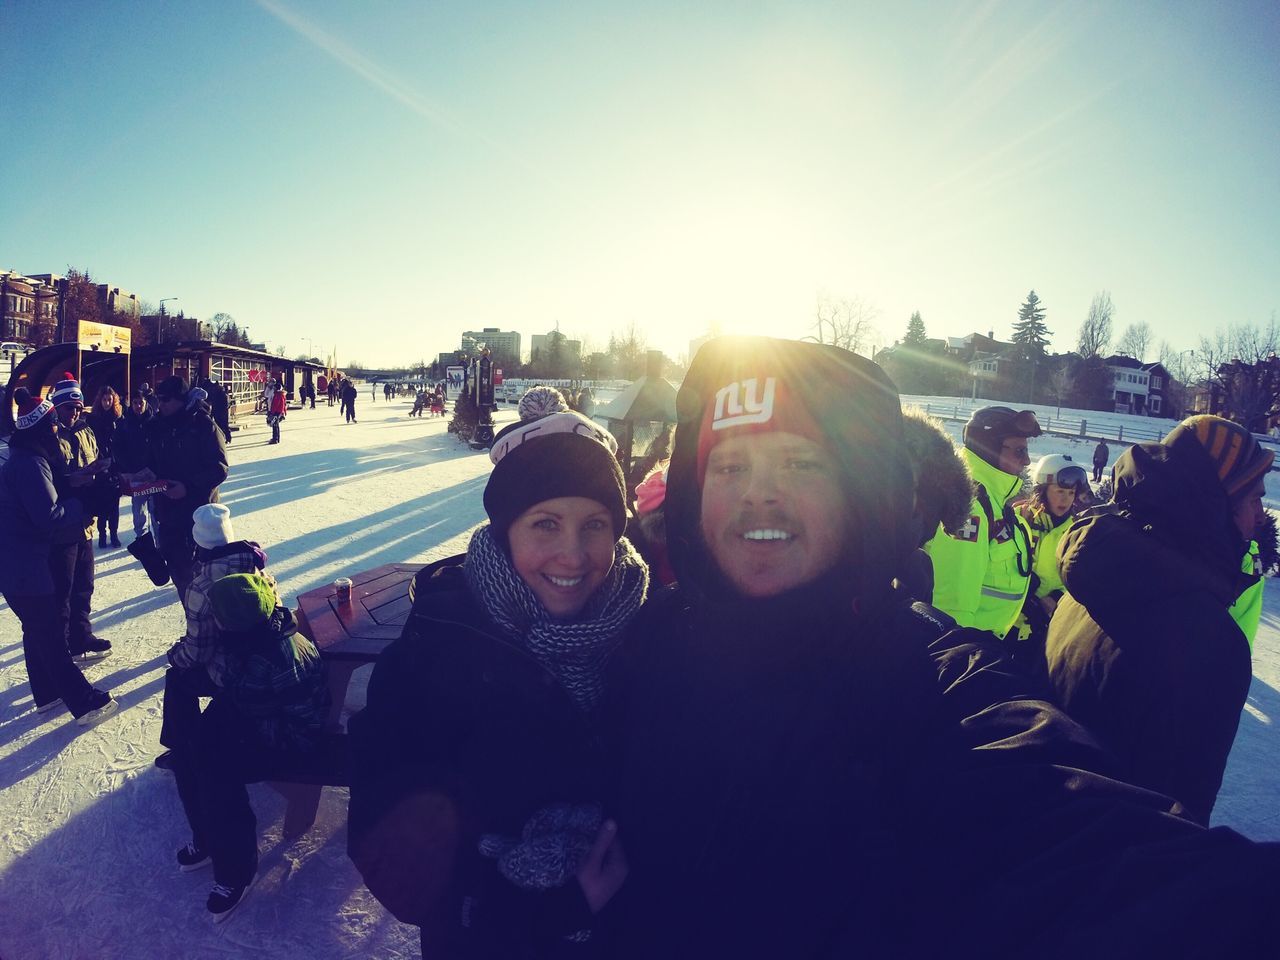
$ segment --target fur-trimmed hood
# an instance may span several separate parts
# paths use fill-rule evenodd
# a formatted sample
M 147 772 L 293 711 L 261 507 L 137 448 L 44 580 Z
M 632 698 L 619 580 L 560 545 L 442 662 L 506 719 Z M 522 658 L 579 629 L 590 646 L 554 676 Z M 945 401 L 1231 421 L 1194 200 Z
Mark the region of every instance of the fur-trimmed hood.
M 973 499 L 973 481 L 969 469 L 940 421 L 917 408 L 909 407 L 903 409 L 904 448 L 912 466 L 915 477 L 916 514 L 919 519 L 921 544 L 935 534 L 940 522 L 947 535 L 952 535 L 968 520 Z

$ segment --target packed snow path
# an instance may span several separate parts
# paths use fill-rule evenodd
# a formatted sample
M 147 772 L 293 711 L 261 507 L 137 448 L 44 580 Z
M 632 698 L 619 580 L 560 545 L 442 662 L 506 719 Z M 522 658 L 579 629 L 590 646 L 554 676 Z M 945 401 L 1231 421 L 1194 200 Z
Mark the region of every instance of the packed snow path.
M 214 927 L 204 907 L 212 871 L 179 872 L 173 854 L 189 837 L 170 774 L 156 769 L 165 650 L 183 631 L 183 619 L 172 587 L 154 588 L 121 548 L 99 553 L 94 609 L 96 630 L 114 643 L 114 656 L 86 670 L 91 681 L 112 690 L 121 703 L 120 714 L 84 732 L 61 710 L 37 717 L 30 698 L 16 617 L 0 604 L 0 956 L 6 960 L 283 957 L 417 957 L 417 929 L 399 924 L 369 896 L 346 857 L 346 789 L 325 788 L 316 825 L 301 839 L 282 841 L 283 800 L 265 785 L 249 787 L 259 824 L 261 865 L 256 886 L 230 921 Z M 463 550 L 469 530 L 483 519 L 481 495 L 490 464 L 447 434 L 445 419 L 410 419 L 406 400 L 372 403 L 362 390 L 356 425 L 343 424 L 336 405 L 290 412 L 279 447 L 265 445 L 269 434 L 261 418 L 249 418 L 230 446 L 231 477 L 222 490 L 239 537 L 261 542 L 288 601 L 349 572 L 391 562 L 425 562 Z M 1280 839 L 1280 744 L 1272 721 L 1280 715 L 1280 608 L 1271 583 L 1255 655 L 1255 680 L 1215 818 L 1259 839 Z M 1067 452 L 1086 463 L 1092 447 L 1045 437 L 1034 445 L 1034 453 Z M 132 539 L 128 505 L 122 504 L 122 540 Z M 361 684 L 354 684 L 348 707 L 358 706 Z

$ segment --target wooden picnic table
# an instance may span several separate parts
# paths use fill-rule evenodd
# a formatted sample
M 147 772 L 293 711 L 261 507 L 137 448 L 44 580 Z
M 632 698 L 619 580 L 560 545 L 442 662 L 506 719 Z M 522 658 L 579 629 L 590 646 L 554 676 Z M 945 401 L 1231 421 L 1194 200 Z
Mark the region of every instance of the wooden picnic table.
M 376 662 L 382 651 L 400 635 L 411 608 L 409 589 L 413 576 L 422 568 L 422 564 L 388 564 L 350 575 L 353 582 L 350 602 L 340 602 L 332 584 L 299 595 L 296 616 L 300 632 L 315 644 L 327 666 L 331 704 L 325 732 L 334 733 L 341 730 L 341 715 L 353 673 L 359 666 Z M 276 787 L 288 801 L 283 831 L 286 837 L 299 836 L 309 828 L 316 818 L 322 785 L 313 783 L 276 783 Z

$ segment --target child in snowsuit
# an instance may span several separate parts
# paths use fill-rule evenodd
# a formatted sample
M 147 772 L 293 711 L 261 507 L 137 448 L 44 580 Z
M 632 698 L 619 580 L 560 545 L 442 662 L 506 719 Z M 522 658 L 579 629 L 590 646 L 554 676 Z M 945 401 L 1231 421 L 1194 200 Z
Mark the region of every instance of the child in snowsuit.
M 228 508 L 223 503 L 199 506 L 193 517 L 193 537 L 196 549 L 193 577 L 184 597 L 187 619 L 186 634 L 166 652 L 170 667 L 166 672 L 160 742 L 171 751 L 193 738 L 199 716 L 199 696 L 214 696 L 223 686 L 226 659 L 217 641 L 217 630 L 210 595 L 213 584 L 224 577 L 234 574 L 263 573 L 267 557 L 256 542 L 235 539 Z M 167 752 L 157 759 L 157 766 L 171 768 L 172 752 Z
M 256 823 L 244 783 L 268 778 L 272 770 L 315 752 L 327 712 L 328 693 L 320 654 L 309 640 L 299 635 L 291 611 L 278 604 L 275 586 L 260 574 L 236 574 L 216 581 L 209 593 L 224 662 L 224 686 L 199 720 L 194 741 L 174 751 L 174 769 L 179 794 L 192 831 L 192 840 L 176 854 L 181 870 L 193 870 L 212 860 L 215 882 L 206 904 L 215 922 L 222 922 L 241 901 L 254 880 L 257 868 Z

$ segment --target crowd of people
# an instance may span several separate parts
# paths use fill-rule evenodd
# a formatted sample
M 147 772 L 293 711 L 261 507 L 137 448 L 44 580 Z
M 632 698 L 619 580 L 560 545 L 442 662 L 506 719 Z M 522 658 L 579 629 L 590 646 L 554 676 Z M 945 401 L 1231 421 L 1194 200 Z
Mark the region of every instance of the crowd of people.
M 1257 954 L 1274 941 L 1266 909 L 1280 871 L 1280 849 L 1207 827 L 1203 777 L 1158 779 L 1149 770 L 1190 742 L 1220 744 L 1226 716 L 1241 713 L 1241 687 L 1200 676 L 1204 670 L 1238 679 L 1250 621 L 1229 613 L 1237 603 L 1255 609 L 1261 578 L 1240 573 L 1261 519 L 1257 488 L 1271 460 L 1245 432 L 1216 418 L 1192 418 L 1163 441 L 1128 449 L 1115 466 L 1115 500 L 1091 511 L 1088 478 L 1065 457 L 1042 456 L 1025 497 L 1021 477 L 1040 427 L 1029 412 L 997 407 L 975 412 L 958 455 L 937 425 L 903 413 L 894 387 L 876 365 L 833 347 L 754 338 L 717 340 L 701 349 L 680 389 L 673 455 L 631 492 L 620 474 L 606 430 L 543 396 L 495 438 L 484 504 L 490 522 L 476 530 L 465 554 L 427 566 L 415 577 L 410 621 L 375 667 L 365 709 L 355 716 L 348 847 L 369 888 L 399 919 L 421 926 L 424 957 L 700 956 L 1116 956 Z M 1162 600 L 1165 573 L 1130 551 L 1107 561 L 1111 537 L 1181 568 L 1176 601 Z M 1178 500 L 1176 475 L 1198 492 L 1198 505 Z M 1094 581 L 1113 584 L 1100 607 L 1091 599 Z M 1162 700 L 1150 721 L 1131 721 Z
M 0 487 L 0 540 L 6 547 L 0 566 L 0 591 L 22 623 L 24 656 L 37 712 L 45 712 L 65 706 L 82 726 L 100 723 L 119 708 L 108 692 L 91 687 L 78 665 L 111 655 L 111 642 L 95 635 L 91 621 L 95 561 L 93 535 L 96 517 L 99 548 L 118 547 L 119 502 L 123 493 L 131 493 L 135 539 L 127 549 L 140 560 L 157 586 L 172 581 L 181 597 L 189 580 L 194 552 L 190 523 L 196 507 L 217 499 L 217 489 L 228 474 L 224 438 L 203 388 L 189 389 L 179 376 L 162 380 L 153 394 L 140 388 L 133 393 L 127 414 L 113 388 L 103 387 L 86 417 L 85 396 L 73 375 L 67 372 L 44 399 L 20 387 L 13 393 L 18 412 Z
M 1229 420 L 1200 416 L 1119 455 L 1105 503 L 1082 467 L 1063 455 L 1043 454 L 1023 482 L 1040 426 L 1031 412 L 996 406 L 975 411 L 957 452 L 938 423 L 902 408 L 895 387 L 876 364 L 833 346 L 758 338 L 718 338 L 699 350 L 679 391 L 670 455 L 630 488 L 611 435 L 547 386 L 533 389 L 492 443 L 482 523 L 462 554 L 427 565 L 414 577 L 408 622 L 374 667 L 364 708 L 352 716 L 348 852 L 368 888 L 399 920 L 420 926 L 423 957 L 824 957 L 1261 955 L 1275 943 L 1268 907 L 1280 876 L 1280 848 L 1207 825 L 1247 690 L 1266 567 L 1275 563 L 1275 534 L 1261 501 L 1272 455 Z M 160 766 L 173 771 L 192 837 L 176 854 L 180 869 L 214 866 L 209 913 L 225 920 L 252 887 L 257 866 L 256 826 L 243 783 L 314 748 L 328 707 L 321 660 L 281 600 L 259 544 L 237 539 L 216 488 L 226 476 L 225 446 L 201 399 L 172 377 L 112 441 L 136 490 L 155 489 L 157 550 L 185 605 L 187 633 L 168 653 Z M 0 589 L 22 621 L 33 695 L 40 710 L 59 697 L 84 724 L 112 711 L 70 661 L 81 550 L 92 560 L 88 496 L 103 459 L 78 435 L 73 385 L 58 384 L 48 402 L 20 396 L 18 429 L 0 489 L 0 508 L 23 519 L 0 534 L 50 558 L 40 572 L 0 562 Z

